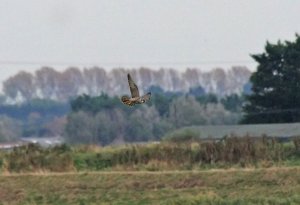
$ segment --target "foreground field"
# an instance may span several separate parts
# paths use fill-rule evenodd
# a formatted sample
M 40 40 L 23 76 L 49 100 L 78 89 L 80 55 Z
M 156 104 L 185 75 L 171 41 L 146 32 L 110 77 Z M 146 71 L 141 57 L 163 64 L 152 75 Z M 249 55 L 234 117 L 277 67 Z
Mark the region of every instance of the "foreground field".
M 62 205 L 67 204 L 126 204 L 130 205 L 141 204 L 218 204 L 226 205 L 227 204 L 300 204 L 300 167 L 291 167 L 289 168 L 247 169 L 213 170 L 201 171 L 176 171 L 154 172 L 141 171 L 133 172 L 96 172 L 68 173 L 14 174 L 0 175 L 0 204 L 4 205 L 11 204 L 13 205 L 50 204 Z

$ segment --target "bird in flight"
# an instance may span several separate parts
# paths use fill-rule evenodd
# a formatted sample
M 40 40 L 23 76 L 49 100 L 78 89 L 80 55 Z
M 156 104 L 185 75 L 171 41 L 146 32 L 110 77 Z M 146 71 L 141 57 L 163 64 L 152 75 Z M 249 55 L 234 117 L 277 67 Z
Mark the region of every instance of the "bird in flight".
M 125 95 L 121 97 L 121 101 L 126 105 L 130 106 L 134 106 L 136 104 L 142 104 L 150 100 L 151 94 L 151 92 L 149 92 L 146 94 L 142 96 L 139 95 L 139 91 L 137 86 L 133 80 L 132 79 L 129 73 L 127 76 L 130 90 L 131 94 L 131 97 Z

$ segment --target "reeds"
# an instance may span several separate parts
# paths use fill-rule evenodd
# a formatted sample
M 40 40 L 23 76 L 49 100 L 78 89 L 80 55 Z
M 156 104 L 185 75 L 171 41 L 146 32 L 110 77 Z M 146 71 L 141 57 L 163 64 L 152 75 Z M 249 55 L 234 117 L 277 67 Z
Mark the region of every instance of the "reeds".
M 72 155 L 71 154 L 71 149 L 67 145 L 63 145 L 57 146 L 50 148 L 44 148 L 36 144 L 30 144 L 15 148 L 10 152 L 6 153 L 4 156 L 4 162 L 2 167 L 2 171 L 15 172 L 42 172 L 46 171 L 61 172 L 74 170 L 73 163 Z
M 135 144 L 116 147 L 92 148 L 88 147 L 72 148 L 65 145 L 49 148 L 43 148 L 35 144 L 31 144 L 21 147 L 16 148 L 10 152 L 1 155 L 1 160 L 2 170 L 10 172 L 58 171 L 91 170 L 149 170 L 153 171 L 158 170 L 181 170 L 198 169 L 210 167 L 217 168 L 231 167 L 233 166 L 240 167 L 273 166 L 291 158 L 299 160 L 299 152 L 300 138 L 294 138 L 293 143 L 282 143 L 273 138 L 269 138 L 265 136 L 259 137 L 253 137 L 247 136 L 243 137 L 233 136 L 229 136 L 217 141 L 215 140 L 197 141 L 177 142 L 168 142 L 141 144 Z

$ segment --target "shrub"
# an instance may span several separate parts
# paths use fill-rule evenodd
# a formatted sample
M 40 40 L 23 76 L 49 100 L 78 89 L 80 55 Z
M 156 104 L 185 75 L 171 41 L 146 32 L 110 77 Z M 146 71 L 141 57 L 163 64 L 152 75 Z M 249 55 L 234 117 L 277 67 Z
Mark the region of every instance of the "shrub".
M 38 171 L 69 171 L 73 169 L 73 163 L 71 153 L 71 149 L 66 145 L 62 145 L 48 148 L 44 148 L 37 144 L 30 144 L 23 146 L 14 148 L 12 152 L 7 153 L 6 157 L 7 161 L 7 170 L 11 172 L 17 172 Z
M 296 150 L 300 152 L 300 136 L 296 136 L 298 137 L 294 137 L 293 140 L 294 145 L 296 149 Z
M 176 131 L 166 134 L 167 135 L 163 137 L 163 140 L 169 142 L 176 142 L 174 143 L 186 142 L 199 141 L 200 139 L 200 133 L 194 130 L 189 128 L 185 128 L 185 129 L 176 130 Z

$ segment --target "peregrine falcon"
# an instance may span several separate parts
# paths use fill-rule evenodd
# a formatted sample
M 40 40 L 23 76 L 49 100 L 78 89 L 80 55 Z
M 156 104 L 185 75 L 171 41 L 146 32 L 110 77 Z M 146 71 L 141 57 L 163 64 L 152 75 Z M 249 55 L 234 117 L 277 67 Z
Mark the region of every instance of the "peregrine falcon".
M 136 104 L 142 104 L 149 100 L 150 100 L 151 94 L 151 92 L 149 92 L 146 94 L 142 96 L 139 95 L 139 91 L 137 86 L 133 80 L 132 79 L 129 73 L 127 76 L 128 77 L 128 81 L 131 94 L 131 97 L 127 96 L 126 95 L 121 97 L 121 100 L 125 105 L 132 106 Z

